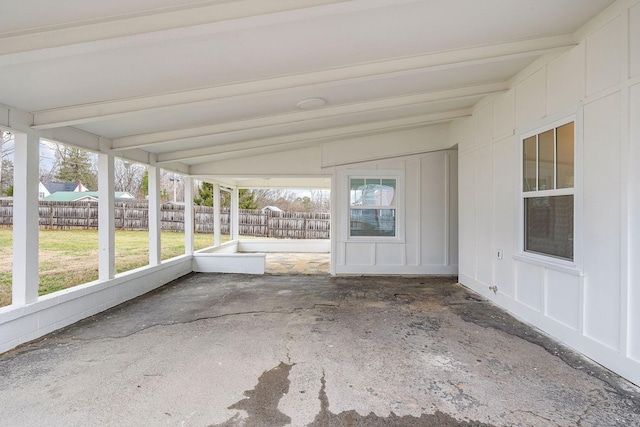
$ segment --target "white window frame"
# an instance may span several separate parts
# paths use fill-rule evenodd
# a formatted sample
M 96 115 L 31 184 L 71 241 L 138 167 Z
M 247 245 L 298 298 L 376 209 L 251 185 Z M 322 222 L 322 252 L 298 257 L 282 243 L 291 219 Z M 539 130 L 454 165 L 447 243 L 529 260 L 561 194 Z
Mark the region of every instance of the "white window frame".
M 514 258 L 518 260 L 569 274 L 581 276 L 583 268 L 583 254 L 582 250 L 583 240 L 583 198 L 582 194 L 583 160 L 583 107 L 579 104 L 538 121 L 528 127 L 516 130 L 516 142 L 519 148 L 514 151 L 517 156 L 515 175 L 517 179 L 517 216 L 516 251 Z M 524 146 L 523 141 L 528 138 L 562 126 L 574 122 L 574 188 L 564 189 L 544 190 L 525 192 L 523 188 L 523 154 Z M 525 213 L 524 204 L 525 198 L 573 195 L 574 208 L 573 261 L 540 253 L 525 251 Z
M 343 226 L 343 240 L 351 242 L 405 243 L 404 190 L 405 192 L 405 171 L 393 169 L 351 169 L 344 172 L 344 176 L 342 188 L 345 192 L 343 199 L 345 204 Z M 395 207 L 364 207 L 368 208 L 395 209 L 395 236 L 351 236 L 350 229 L 351 208 L 350 193 L 350 187 L 351 179 L 395 179 L 396 183 L 395 198 Z

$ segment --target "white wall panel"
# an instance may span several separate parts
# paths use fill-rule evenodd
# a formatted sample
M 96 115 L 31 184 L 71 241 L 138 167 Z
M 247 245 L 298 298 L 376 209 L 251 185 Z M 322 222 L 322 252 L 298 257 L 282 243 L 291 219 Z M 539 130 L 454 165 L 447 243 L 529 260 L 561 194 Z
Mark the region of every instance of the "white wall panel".
M 450 249 L 457 250 L 457 245 L 451 245 L 450 238 L 457 238 L 457 230 L 450 227 L 457 226 L 457 220 L 452 220 L 451 216 L 457 214 L 457 200 L 453 201 L 453 210 L 450 196 L 457 197 L 456 189 L 450 191 L 451 165 L 457 165 L 457 150 L 445 150 L 370 162 L 364 162 L 338 168 L 336 183 L 336 203 L 334 212 L 338 218 L 333 225 L 338 240 L 335 244 L 336 274 L 448 274 L 455 273 L 457 269 L 457 253 L 453 264 L 448 256 Z M 404 233 L 398 234 L 398 239 L 380 238 L 365 238 L 366 242 L 348 238 L 346 228 L 348 221 L 346 214 L 348 210 L 348 185 L 347 178 L 352 170 L 358 170 L 359 174 L 365 171 L 374 175 L 379 171 L 404 171 L 404 189 L 399 200 L 398 224 L 404 226 Z M 405 133 L 400 132 L 390 136 L 391 140 L 400 139 Z M 458 172 L 454 167 L 453 174 Z
M 536 72 L 518 84 L 516 88 L 516 127 L 520 127 L 543 117 L 546 112 L 545 104 L 546 86 L 545 69 L 541 69 Z
M 478 108 L 473 115 L 477 131 L 475 132 L 476 136 L 476 145 L 481 146 L 490 143 L 492 138 L 493 110 L 493 103 L 486 103 L 486 104 Z
M 544 268 L 526 263 L 522 262 L 517 262 L 515 267 L 516 269 L 516 300 L 536 311 L 541 311 L 543 307 Z
M 495 267 L 493 284 L 497 286 L 500 292 L 510 296 L 514 295 L 513 270 L 512 258 L 514 254 L 513 245 L 515 237 L 515 220 L 514 215 L 517 205 L 515 187 L 520 181 L 515 175 L 515 167 L 512 166 L 517 144 L 514 137 L 508 137 L 494 144 L 493 148 L 494 202 L 494 215 L 493 219 L 494 235 L 494 243 L 492 256 Z M 503 254 L 502 260 L 497 259 L 497 252 L 499 248 Z
M 394 266 L 404 265 L 404 259 L 405 245 L 401 244 L 391 244 L 377 243 L 375 251 L 375 262 L 377 266 L 384 265 L 396 265 Z
M 405 175 L 406 189 L 404 198 L 406 207 L 405 220 L 405 230 L 411 230 L 414 232 L 405 232 L 406 256 L 405 261 L 407 265 L 420 265 L 421 229 L 422 231 L 422 211 L 421 206 L 423 197 L 422 194 L 421 158 L 413 158 L 405 162 L 406 168 Z
M 477 108 L 472 119 L 456 121 L 456 139 L 459 149 L 459 276 L 463 283 L 595 360 L 640 385 L 640 206 L 640 54 L 640 2 L 635 1 L 619 2 L 577 33 L 581 38 L 577 46 L 556 57 L 544 57 L 514 78 L 511 90 L 493 98 L 491 155 L 488 160 L 479 135 L 485 135 L 485 121 L 479 118 L 481 108 Z M 578 260 L 576 266 L 562 266 L 554 260 L 520 255 L 518 234 L 520 227 L 519 208 L 520 162 L 515 152 L 519 144 L 509 145 L 508 138 L 518 141 L 517 129 L 536 129 L 567 116 L 580 101 L 585 108 L 577 109 L 576 219 Z M 486 288 L 486 264 L 493 266 L 493 284 L 498 285 L 498 296 Z M 490 256 L 484 232 L 493 227 Z M 495 249 L 503 249 L 503 260 L 497 260 Z M 487 181 L 493 195 L 485 193 Z M 627 109 L 627 90 L 631 108 Z M 627 13 L 626 5 L 633 6 Z
M 448 187 L 449 196 L 449 264 L 454 266 L 458 265 L 458 256 L 459 252 L 458 241 L 458 232 L 459 222 L 458 217 L 459 213 L 458 204 L 458 157 L 457 152 L 453 151 L 448 153 L 449 163 L 449 189 Z
M 458 160 L 459 176 L 458 210 L 459 212 L 459 272 L 469 277 L 475 277 L 475 259 L 476 255 L 475 244 L 475 187 L 474 183 L 475 179 L 475 157 L 473 152 L 465 155 L 460 155 Z
M 493 249 L 492 245 L 493 227 L 493 223 L 492 216 L 493 212 L 492 189 L 492 148 L 489 146 L 476 150 L 475 186 L 476 242 L 475 248 L 476 250 L 476 279 L 490 287 L 493 281 Z
M 549 114 L 573 105 L 579 100 L 584 98 L 585 86 L 585 69 L 584 65 L 585 57 L 585 42 L 581 44 L 547 65 L 547 113 Z
M 630 144 L 629 169 L 630 187 L 628 192 L 630 213 L 629 218 L 629 268 L 629 300 L 627 306 L 629 311 L 628 330 L 628 347 L 630 356 L 640 362 L 640 166 L 640 118 L 640 83 L 631 88 L 630 95 L 631 108 L 630 115 L 633 119 L 630 123 Z
M 587 58 L 586 82 L 587 96 L 591 95 L 616 84 L 620 82 L 621 58 L 621 49 L 620 45 L 621 37 L 621 19 L 617 18 L 598 30 L 587 39 L 586 52 Z
M 372 266 L 375 262 L 375 243 L 347 243 L 345 250 L 345 265 L 351 265 Z
M 421 259 L 422 264 L 443 264 L 445 260 L 444 245 L 447 234 L 446 225 L 446 217 L 445 194 L 447 182 L 445 178 L 446 174 L 445 153 L 437 153 L 421 160 L 421 171 L 422 199 L 421 208 L 422 212 Z
M 586 280 L 585 297 L 585 332 L 591 337 L 613 348 L 619 348 L 621 279 L 620 248 L 621 217 L 620 144 L 620 96 L 616 93 L 585 106 L 584 113 L 584 260 Z
M 449 131 L 449 126 L 445 124 L 434 125 L 392 132 L 388 132 L 352 138 L 322 144 L 322 163 L 324 167 L 360 162 L 382 160 L 403 155 L 408 155 L 449 148 L 450 144 Z
M 582 302 L 580 297 L 581 277 L 569 275 L 552 270 L 547 270 L 546 274 L 547 278 L 545 288 L 545 300 L 546 314 L 550 317 L 575 330 L 579 328 L 580 305 Z
M 630 48 L 629 57 L 629 71 L 631 78 L 640 75 L 640 3 L 631 8 L 630 11 L 629 20 L 630 24 L 629 31 Z
M 474 140 L 472 136 L 471 127 L 471 120 L 469 117 L 464 119 L 460 119 L 455 122 L 455 141 L 458 145 L 458 149 L 460 153 L 465 153 L 471 151 L 474 147 Z
M 515 90 L 511 89 L 509 91 L 496 97 L 493 103 L 493 137 L 499 137 L 513 133 L 515 126 Z

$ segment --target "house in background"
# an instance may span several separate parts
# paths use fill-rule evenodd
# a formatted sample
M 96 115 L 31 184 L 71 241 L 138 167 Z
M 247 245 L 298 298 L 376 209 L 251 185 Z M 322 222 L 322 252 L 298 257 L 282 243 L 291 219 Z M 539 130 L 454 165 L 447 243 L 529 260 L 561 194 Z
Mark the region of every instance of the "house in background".
M 39 199 L 42 200 L 51 195 L 58 192 L 85 192 L 90 191 L 82 183 L 81 181 L 73 182 L 55 182 L 39 183 Z
M 0 352 L 138 296 L 197 269 L 203 254 L 193 252 L 193 180 L 214 183 L 214 200 L 227 191 L 235 210 L 240 188 L 331 189 L 331 275 L 405 274 L 458 274 L 461 283 L 508 311 L 640 386 L 640 162 L 640 0 L 286 0 L 205 1 L 165 0 L 163 8 L 151 9 L 140 2 L 85 0 L 81 11 L 68 0 L 11 0 L 12 10 L 0 18 L 0 126 L 15 133 L 14 259 L 12 306 L 0 308 Z M 100 200 L 99 283 L 38 297 L 38 143 L 44 138 L 98 153 Z M 149 189 L 149 266 L 115 276 L 113 240 L 114 157 L 147 165 Z M 160 222 L 160 168 L 185 177 L 185 256 L 161 261 Z M 233 252 L 238 246 L 237 209 L 231 216 L 232 241 L 224 244 L 214 240 L 214 250 Z M 361 197 L 367 188 L 384 188 L 388 197 Z M 129 71 L 124 78 L 114 78 L 112 63 Z M 214 226 L 219 232 L 219 212 L 214 214 Z
M 282 209 L 279 208 L 275 206 L 266 206 L 261 209 L 261 210 L 263 213 L 270 212 L 283 212 Z
M 95 191 L 86 191 L 82 192 L 70 191 L 58 191 L 42 199 L 45 201 L 62 201 L 66 202 L 85 201 L 99 201 L 99 192 Z M 127 192 L 115 192 L 114 198 L 116 202 L 131 202 L 135 201 L 135 197 Z

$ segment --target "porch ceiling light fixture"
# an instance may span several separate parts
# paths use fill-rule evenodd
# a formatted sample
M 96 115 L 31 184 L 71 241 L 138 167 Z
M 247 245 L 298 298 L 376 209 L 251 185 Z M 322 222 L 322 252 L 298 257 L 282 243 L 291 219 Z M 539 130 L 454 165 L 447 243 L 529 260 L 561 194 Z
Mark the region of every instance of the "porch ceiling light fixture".
M 327 103 L 325 99 L 321 98 L 310 98 L 301 101 L 297 103 L 297 108 L 301 110 L 311 110 L 318 109 L 324 107 Z

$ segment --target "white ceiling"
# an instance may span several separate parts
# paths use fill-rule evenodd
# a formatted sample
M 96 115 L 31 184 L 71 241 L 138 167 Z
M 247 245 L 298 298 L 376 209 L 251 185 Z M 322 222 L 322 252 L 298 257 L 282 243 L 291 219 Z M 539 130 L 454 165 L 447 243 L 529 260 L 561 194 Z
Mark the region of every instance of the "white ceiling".
M 344 134 L 441 122 L 468 115 L 473 105 L 486 95 L 507 89 L 512 76 L 543 54 L 563 50 L 575 44 L 574 32 L 614 1 L 610 0 L 235 0 L 220 1 L 166 0 L 1 0 L 0 5 L 0 103 L 31 112 L 37 129 L 74 127 L 112 140 L 112 148 L 123 158 L 134 150 L 156 154 L 166 167 L 188 166 L 250 154 L 252 149 L 263 152 L 266 143 L 272 151 L 285 150 L 294 141 L 300 146 L 317 144 L 328 129 L 334 139 Z M 319 110 L 301 111 L 295 107 L 300 100 L 323 97 L 328 104 Z

